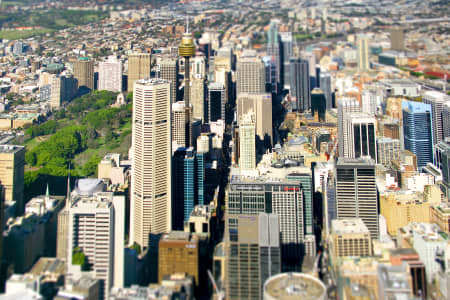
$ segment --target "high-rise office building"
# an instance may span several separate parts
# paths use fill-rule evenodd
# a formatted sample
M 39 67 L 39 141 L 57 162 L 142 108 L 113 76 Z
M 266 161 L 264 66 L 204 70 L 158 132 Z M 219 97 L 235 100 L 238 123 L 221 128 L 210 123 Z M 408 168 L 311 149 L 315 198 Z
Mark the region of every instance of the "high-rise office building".
M 363 90 L 361 97 L 362 107 L 362 111 L 371 115 L 375 115 L 377 111 L 377 103 L 376 96 L 375 92 L 367 90 Z
M 237 102 L 237 119 L 240 120 L 243 115 L 251 111 L 255 112 L 256 120 L 256 134 L 261 142 L 267 142 L 266 145 L 271 145 L 272 141 L 272 98 L 271 94 L 265 93 L 242 93 L 238 95 Z
M 186 148 L 180 147 L 175 152 L 173 156 L 173 191 L 172 214 L 172 226 L 174 230 L 183 230 L 183 222 L 187 221 L 196 204 L 204 204 L 205 161 L 205 153 L 195 151 L 193 147 Z
M 320 88 L 314 88 L 311 92 L 311 113 L 314 117 L 317 112 L 318 118 L 319 122 L 325 122 L 326 106 L 326 98 L 323 92 Z
M 340 157 L 348 157 L 348 152 L 349 147 L 344 147 L 344 145 L 348 145 L 349 142 L 346 130 L 344 126 L 344 120 L 345 114 L 353 112 L 360 112 L 360 107 L 359 103 L 356 99 L 352 98 L 341 98 L 338 102 L 338 125 L 337 123 L 338 131 L 338 151 Z
M 390 35 L 391 49 L 393 50 L 400 51 L 404 51 L 405 47 L 404 46 L 404 29 L 400 27 L 393 27 L 395 28 L 391 28 Z
M 258 300 L 262 298 L 262 288 L 266 280 L 270 277 L 281 272 L 280 238 L 279 223 L 278 216 L 274 214 L 269 214 L 261 213 L 258 215 L 228 215 L 226 219 L 226 231 L 225 254 L 227 258 L 226 277 L 225 275 L 226 287 L 226 295 L 227 299 L 253 299 Z
M 171 227 L 171 122 L 170 82 L 160 79 L 138 80 L 134 86 L 133 101 L 132 146 L 134 150 L 131 188 L 130 231 L 130 243 L 136 242 L 144 248 L 148 246 L 150 234 L 157 234 L 170 231 Z
M 191 64 L 191 70 L 190 75 L 192 79 L 205 79 L 206 75 L 206 60 L 204 55 L 198 56 L 198 55 L 193 58 L 193 61 L 189 64 Z
M 69 101 L 73 99 L 76 95 L 78 88 L 78 81 L 71 75 L 57 75 L 52 78 L 51 85 L 51 92 L 50 105 L 52 109 L 61 107 L 63 101 Z
M 423 95 L 422 102 L 431 105 L 432 123 L 433 139 L 433 143 L 436 144 L 443 140 L 444 140 L 444 126 L 443 121 L 444 113 L 443 115 L 444 109 L 444 104 L 450 100 L 450 96 L 449 96 L 444 93 L 436 91 L 426 91 Z
M 236 82 L 236 86 L 237 96 L 241 93 L 265 93 L 265 66 L 262 60 L 256 56 L 256 52 L 247 50 L 242 55 L 237 61 L 236 72 L 237 79 Z
M 282 65 L 281 63 L 282 68 L 282 72 L 284 87 L 285 89 L 289 89 L 291 80 L 290 79 L 290 58 L 292 57 L 293 53 L 293 41 L 292 32 L 279 32 L 281 43 L 282 52 L 281 50 L 282 58 Z
M 196 286 L 199 284 L 199 269 L 200 261 L 199 238 L 197 235 L 182 231 L 174 231 L 163 235 L 159 241 L 158 262 L 158 281 L 160 284 L 165 276 L 177 273 L 185 273 L 194 277 Z
M 269 27 L 268 33 L 267 46 L 267 54 L 271 59 L 274 63 L 275 67 L 275 78 L 277 85 L 281 83 L 281 65 L 280 44 L 278 30 L 278 25 L 279 21 L 275 20 L 271 20 Z
M 85 266 L 90 265 L 94 273 L 95 278 L 101 282 L 101 295 L 102 299 L 108 299 L 109 290 L 113 287 L 123 287 L 124 281 L 124 249 L 125 227 L 125 200 L 124 196 L 116 196 L 111 192 L 100 192 L 87 196 L 81 195 L 73 198 L 69 208 L 68 229 L 68 238 L 67 259 L 69 272 L 81 264 L 82 270 Z M 91 187 L 90 179 L 78 180 L 77 185 L 83 190 L 87 189 Z M 80 261 L 79 257 L 79 253 L 84 254 L 84 261 Z M 85 183 L 87 187 L 82 187 Z
M 239 151 L 240 155 L 239 160 L 239 165 L 242 170 L 254 170 L 256 167 L 256 148 L 255 139 L 256 129 L 255 131 L 256 123 L 255 112 L 251 111 L 243 115 L 239 123 L 239 144 L 240 148 Z
M 321 69 L 320 65 L 316 65 L 315 70 L 315 76 L 316 82 L 314 83 L 316 83 L 314 87 L 320 88 L 321 87 L 320 85 L 320 81 Z
M 226 209 L 229 214 L 238 215 L 256 215 L 261 212 L 278 214 L 279 222 L 283 256 L 285 262 L 291 265 L 297 265 L 302 255 L 302 245 L 305 241 L 305 236 L 313 232 L 312 223 L 313 218 L 312 211 L 311 174 L 303 174 L 300 172 L 295 174 L 293 178 L 287 178 L 279 180 L 273 180 L 269 176 L 252 180 L 245 176 L 233 176 L 226 192 Z M 313 255 L 316 253 L 307 253 Z
M 90 90 L 94 90 L 94 61 L 89 59 L 88 57 L 83 57 L 76 60 L 73 64 L 73 68 L 74 76 L 78 81 L 78 87 L 81 88 L 86 88 Z
M 192 140 L 192 130 L 191 123 L 189 118 L 191 114 L 190 113 L 190 108 L 186 107 L 184 101 L 179 101 L 172 104 L 172 141 L 175 141 L 178 147 L 189 147 L 192 143 L 191 138 Z
M 117 60 L 117 58 L 113 57 L 105 61 L 99 63 L 99 75 L 98 90 L 106 90 L 114 92 L 122 92 L 122 62 Z
M 208 85 L 208 119 L 209 123 L 214 122 L 220 119 L 225 121 L 225 103 L 226 93 L 223 83 L 213 82 Z
M 311 106 L 310 83 L 309 65 L 308 61 L 300 58 L 291 58 L 290 63 L 290 77 L 291 81 L 290 86 L 291 90 L 291 94 L 295 99 L 295 103 L 293 108 L 298 111 L 303 112 L 310 110 Z
M 386 137 L 379 137 L 381 138 L 377 138 L 377 162 L 385 166 L 390 166 L 392 162 L 397 161 L 399 160 L 400 146 L 400 142 L 398 139 L 394 139 Z
M 357 257 L 363 257 L 372 256 L 372 243 L 371 234 L 364 222 L 359 218 L 348 218 L 350 219 L 332 220 L 331 234 L 332 244 L 332 251 L 335 258 L 348 256 Z
M 320 77 L 320 88 L 323 92 L 325 96 L 326 100 L 326 109 L 328 110 L 332 108 L 333 107 L 332 102 L 333 102 L 332 95 L 331 75 L 330 73 L 326 72 L 321 72 Z
M 405 149 L 410 151 L 417 156 L 417 163 L 418 167 L 422 167 L 426 166 L 428 162 L 433 162 L 433 146 L 434 144 L 432 130 L 433 126 L 432 119 L 432 106 L 429 104 L 419 102 L 402 100 L 403 124 L 403 129 L 404 145 Z
M 25 147 L 13 145 L 0 145 L 0 183 L 3 187 L 4 197 L 4 201 L 7 203 L 14 201 L 16 202 L 16 215 L 22 215 L 24 211 L 24 201 L 23 197 L 24 191 L 24 176 L 25 154 Z
M 359 112 L 344 113 L 344 140 L 348 141 L 344 145 L 344 157 L 353 158 L 365 157 L 370 156 L 377 163 L 376 136 L 375 123 L 376 125 L 375 117 L 366 113 Z
M 178 70 L 179 68 L 178 63 L 178 59 L 174 57 L 172 58 L 163 58 L 160 63 L 159 66 L 159 73 L 160 71 L 159 77 L 162 79 L 169 81 L 171 84 L 171 103 L 175 103 L 177 101 L 178 83 Z
M 357 36 L 357 55 L 358 69 L 361 71 L 366 71 L 370 69 L 369 60 L 369 37 L 366 35 L 362 35 L 362 34 Z
M 443 105 L 442 120 L 443 127 L 443 131 L 444 141 L 446 138 L 450 138 L 450 101 L 448 101 Z
M 378 211 L 377 190 L 375 178 L 375 163 L 372 159 L 366 158 L 353 159 L 343 158 L 339 158 L 336 167 L 336 195 L 337 219 L 361 218 L 369 230 L 372 238 L 378 238 L 379 234 Z
M 151 53 L 132 53 L 128 55 L 128 74 L 127 91 L 133 91 L 134 84 L 137 80 L 149 78 L 151 71 Z
M 201 78 L 203 79 L 193 79 L 192 81 L 192 85 L 190 90 L 191 94 L 191 101 L 193 109 L 193 119 L 198 119 L 202 120 L 203 123 L 206 123 L 208 119 L 207 116 L 208 115 L 207 110 L 205 110 L 205 97 L 205 79 Z

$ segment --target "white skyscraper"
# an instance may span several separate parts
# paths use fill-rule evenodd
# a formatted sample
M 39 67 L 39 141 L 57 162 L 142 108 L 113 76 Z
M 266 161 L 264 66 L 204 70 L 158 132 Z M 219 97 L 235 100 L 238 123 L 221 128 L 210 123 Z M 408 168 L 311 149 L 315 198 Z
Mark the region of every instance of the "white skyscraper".
M 348 154 L 344 151 L 344 147 L 347 151 L 349 147 L 345 148 L 344 144 L 348 144 L 348 137 L 344 128 L 344 114 L 350 112 L 360 112 L 360 108 L 359 103 L 355 98 L 341 98 L 338 102 L 338 149 L 340 157 L 348 157 Z
M 98 90 L 106 90 L 114 92 L 122 92 L 122 63 L 114 57 L 110 57 L 107 61 L 101 62 L 99 64 L 99 71 Z
M 358 59 L 358 69 L 361 71 L 366 71 L 370 69 L 369 60 L 369 39 L 367 35 L 358 35 L 357 39 Z
M 130 243 L 135 242 L 145 248 L 149 245 L 149 235 L 169 232 L 171 228 L 171 123 L 170 82 L 160 79 L 145 79 L 137 81 L 134 86 L 132 137 L 132 145 L 134 152 L 132 170 L 130 219 Z
M 256 167 L 256 146 L 255 142 L 256 126 L 256 120 L 254 112 L 251 111 L 241 117 L 239 128 L 239 136 L 240 154 L 239 165 L 242 170 L 254 170 Z
M 377 108 L 377 99 L 375 92 L 367 90 L 364 90 L 362 93 L 362 111 L 371 115 L 375 115 Z
M 88 190 L 102 182 L 95 179 L 82 179 L 77 182 L 77 189 L 83 193 L 75 195 L 72 199 L 69 210 L 68 227 L 68 246 L 67 250 L 68 268 L 69 272 L 78 272 L 78 262 L 75 254 L 78 250 L 84 254 L 84 266 L 89 265 L 96 279 L 100 280 L 103 286 L 102 291 L 102 296 L 107 300 L 109 291 L 113 286 L 118 288 L 123 287 L 124 281 L 124 247 L 125 225 L 125 200 L 124 196 L 116 196 L 111 192 L 91 192 L 84 194 L 84 191 Z

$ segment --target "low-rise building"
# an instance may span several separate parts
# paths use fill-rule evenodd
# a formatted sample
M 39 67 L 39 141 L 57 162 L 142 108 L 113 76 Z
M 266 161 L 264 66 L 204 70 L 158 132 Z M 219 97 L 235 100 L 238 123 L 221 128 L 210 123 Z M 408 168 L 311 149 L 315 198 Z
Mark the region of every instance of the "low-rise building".
M 333 220 L 332 223 L 331 234 L 332 246 L 332 252 L 335 258 L 346 256 L 372 256 L 372 241 L 370 232 L 367 227 L 361 219 L 356 218 L 354 219 L 347 219 Z

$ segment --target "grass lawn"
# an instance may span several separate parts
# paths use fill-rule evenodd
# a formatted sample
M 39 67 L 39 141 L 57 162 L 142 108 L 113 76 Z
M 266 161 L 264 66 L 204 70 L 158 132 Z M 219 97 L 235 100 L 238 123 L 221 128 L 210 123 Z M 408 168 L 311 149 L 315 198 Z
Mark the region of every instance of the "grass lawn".
M 55 31 L 51 29 L 47 29 L 43 28 L 43 29 L 23 30 L 1 30 L 0 33 L 0 39 L 16 40 L 19 39 L 28 38 L 33 36 L 42 35 L 51 32 Z
M 51 136 L 52 135 L 49 135 L 45 136 L 39 136 L 31 139 L 24 143 L 24 146 L 26 146 L 26 150 L 29 151 L 36 147 L 37 146 L 42 142 L 48 140 Z

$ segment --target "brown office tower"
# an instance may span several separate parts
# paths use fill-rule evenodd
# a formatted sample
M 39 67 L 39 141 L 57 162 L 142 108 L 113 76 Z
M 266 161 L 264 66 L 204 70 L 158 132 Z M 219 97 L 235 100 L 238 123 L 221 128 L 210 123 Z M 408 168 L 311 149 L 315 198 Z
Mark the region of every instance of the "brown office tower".
M 226 299 L 240 300 L 241 299 L 262 299 L 262 291 L 264 283 L 268 278 L 281 272 L 280 236 L 278 215 L 261 213 L 258 215 L 228 215 L 226 219 L 226 240 L 225 244 L 226 266 Z
M 4 202 L 9 203 L 15 200 L 16 204 L 16 215 L 22 215 L 24 211 L 23 192 L 24 194 L 24 176 L 25 154 L 25 147 L 12 145 L 0 145 L 0 183 L 4 189 Z
M 392 27 L 390 34 L 391 48 L 392 50 L 403 51 L 404 49 L 404 32 L 403 28 L 397 27 L 393 28 Z
M 163 58 L 160 63 L 160 78 L 169 81 L 171 84 L 171 103 L 175 103 L 177 100 L 178 83 L 177 79 L 179 66 L 178 68 L 178 62 L 177 58 Z
M 160 284 L 164 276 L 179 273 L 186 273 L 194 277 L 197 286 L 199 283 L 199 240 L 198 236 L 187 232 L 179 231 L 173 231 L 168 234 L 164 234 L 159 242 L 158 277 L 158 281 Z
M 73 67 L 74 76 L 78 81 L 78 87 L 80 88 L 84 87 L 89 89 L 92 90 L 94 89 L 94 61 L 93 61 L 86 57 L 83 57 L 78 59 L 78 60 L 74 62 Z
M 128 56 L 128 77 L 127 90 L 132 92 L 135 81 L 142 79 L 150 78 L 151 68 L 151 53 L 133 53 Z

